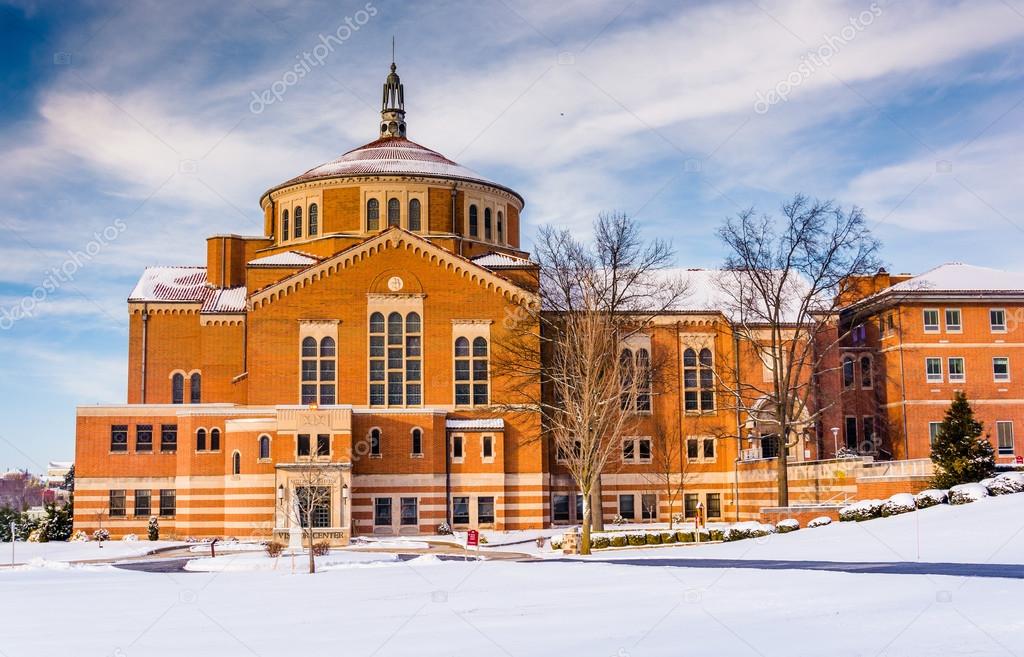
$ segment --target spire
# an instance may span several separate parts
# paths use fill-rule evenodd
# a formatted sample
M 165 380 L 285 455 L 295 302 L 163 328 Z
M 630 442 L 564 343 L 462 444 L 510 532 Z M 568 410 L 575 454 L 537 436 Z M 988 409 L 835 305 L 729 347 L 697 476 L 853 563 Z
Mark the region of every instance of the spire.
M 383 86 L 380 132 L 380 138 L 393 137 L 406 137 L 406 132 L 404 101 L 404 87 L 397 72 L 397 67 L 394 60 L 394 37 L 392 47 L 392 61 L 389 74 Z

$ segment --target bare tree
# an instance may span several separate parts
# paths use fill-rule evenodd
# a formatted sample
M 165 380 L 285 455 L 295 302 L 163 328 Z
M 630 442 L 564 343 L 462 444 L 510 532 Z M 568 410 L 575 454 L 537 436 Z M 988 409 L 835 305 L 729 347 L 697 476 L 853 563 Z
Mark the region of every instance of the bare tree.
M 634 221 L 622 214 L 606 214 L 595 222 L 593 244 L 585 245 L 566 230 L 542 228 L 535 255 L 540 265 L 540 289 L 544 307 L 522 306 L 520 314 L 508 322 L 507 338 L 496 346 L 494 367 L 514 383 L 505 409 L 528 409 L 540 415 L 542 435 L 550 440 L 559 459 L 583 496 L 583 553 L 589 553 L 591 528 L 600 522 L 601 473 L 638 419 L 637 411 L 651 406 L 651 356 L 621 359 L 622 347 L 631 337 L 647 330 L 653 318 L 677 304 L 686 292 L 683 282 L 666 277 L 663 271 L 671 264 L 673 253 L 666 241 L 644 242 Z
M 667 419 L 661 415 L 656 416 L 651 437 L 651 470 L 644 475 L 651 483 L 659 487 L 669 505 L 669 529 L 674 529 L 674 515 L 677 503 L 681 503 L 686 485 L 693 477 L 687 455 L 686 437 L 679 419 L 679 413 L 675 412 Z
M 328 463 L 308 462 L 289 469 L 292 488 L 292 500 L 285 510 L 292 522 L 301 528 L 303 537 L 308 549 L 308 571 L 311 575 L 316 572 L 314 548 L 315 542 L 315 530 L 321 523 L 320 517 L 326 513 L 330 523 L 332 489 L 335 483 Z
M 742 379 L 740 371 L 718 379 L 746 415 L 778 436 L 778 505 L 788 506 L 787 451 L 799 442 L 799 438 L 837 399 L 815 398 L 814 374 L 819 374 L 855 322 L 840 330 L 838 316 L 846 282 L 852 277 L 874 273 L 879 267 L 879 243 L 871 234 L 860 208 L 845 211 L 832 201 L 811 200 L 799 194 L 782 206 L 782 217 L 757 216 L 752 208 L 725 222 L 718 232 L 728 251 L 719 286 L 737 344 L 763 368 L 767 376 Z

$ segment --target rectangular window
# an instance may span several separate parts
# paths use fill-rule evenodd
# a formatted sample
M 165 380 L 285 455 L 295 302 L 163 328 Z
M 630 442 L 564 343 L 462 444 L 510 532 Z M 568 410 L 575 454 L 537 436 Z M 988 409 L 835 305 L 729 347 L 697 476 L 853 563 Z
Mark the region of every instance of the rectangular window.
M 642 519 L 648 521 L 656 521 L 658 517 L 657 498 L 656 494 L 645 493 L 641 495 L 641 507 Z
M 404 526 L 414 526 L 418 525 L 418 499 L 414 497 L 403 497 L 400 501 L 400 505 L 401 516 L 400 523 Z
M 166 424 L 161 426 L 161 444 L 160 446 L 161 452 L 175 452 L 177 444 L 177 425 L 170 425 Z
M 311 455 L 310 434 L 297 434 L 297 455 L 300 457 L 308 457 Z
M 173 517 L 176 513 L 176 493 L 175 489 L 160 489 L 160 516 L 165 517 Z
M 452 436 L 452 459 L 460 461 L 463 459 L 463 436 Z
M 649 463 L 652 457 L 651 444 L 651 439 L 638 439 L 638 453 L 640 462 L 645 463 Z
M 622 460 L 627 463 L 635 461 L 635 442 L 631 439 L 626 439 L 623 441 L 622 456 Z
M 990 317 L 990 331 L 999 333 L 1006 332 L 1006 314 L 1004 309 L 990 309 L 989 313 Z
M 965 379 L 965 373 L 964 358 L 960 357 L 950 357 L 948 360 L 948 376 L 950 382 L 963 382 Z
M 374 526 L 386 526 L 390 527 L 392 524 L 392 501 L 390 497 L 383 497 L 374 499 Z
M 153 428 L 151 424 L 144 425 L 136 425 L 136 452 L 153 452 Z
M 848 449 L 856 450 L 858 445 L 858 433 L 857 418 L 852 416 L 845 417 L 845 444 Z
M 478 524 L 492 524 L 494 521 L 494 496 L 478 497 L 478 515 L 477 520 Z
M 942 366 L 942 362 L 941 358 L 935 357 L 926 358 L 926 381 L 932 383 L 940 383 L 943 381 Z
M 684 517 L 689 518 L 695 517 L 698 503 L 698 495 L 694 493 L 684 494 Z
M 493 444 L 493 436 L 483 436 L 482 441 L 482 458 L 487 459 L 493 459 L 494 455 Z
M 940 328 L 939 323 L 939 313 L 938 309 L 925 309 L 923 312 L 923 316 L 924 332 L 939 332 Z
M 128 429 L 127 425 L 112 425 L 110 437 L 110 452 L 128 452 Z
M 996 421 L 997 433 L 997 446 L 999 455 L 1014 455 L 1014 442 L 1013 425 L 1012 421 Z
M 569 522 L 569 496 L 565 494 L 554 494 L 552 497 L 552 518 L 553 522 Z
M 619 495 L 619 515 L 625 519 L 635 519 L 634 496 L 631 494 Z
M 298 499 L 298 504 L 300 512 L 300 524 L 303 528 L 310 526 L 305 513 L 309 512 L 312 528 L 325 528 L 331 526 L 331 499 L 329 487 L 303 487 L 296 488 L 295 493 Z
M 718 493 L 707 493 L 706 498 L 707 518 L 721 518 L 721 495 Z
M 995 357 L 992 359 L 993 365 L 993 373 L 994 381 L 999 382 L 1005 382 L 1010 380 L 1009 363 L 1009 357 Z
M 928 426 L 929 428 L 929 443 L 930 447 L 934 446 L 936 440 L 939 436 L 941 432 L 940 430 L 941 424 L 940 422 L 929 422 Z
M 453 524 L 458 524 L 462 525 L 469 524 L 470 520 L 470 512 L 469 497 L 453 497 L 453 512 L 452 516 Z
M 715 459 L 715 440 L 712 438 L 705 438 L 703 441 L 703 458 L 712 460 Z
M 123 489 L 110 489 L 108 507 L 110 517 L 124 517 L 126 514 L 126 491 Z
M 865 416 L 863 419 L 863 439 L 865 444 L 874 448 L 875 432 L 875 420 L 874 416 Z
M 330 456 L 330 434 L 317 434 L 317 456 Z
M 151 491 L 148 489 L 136 489 L 134 492 L 134 515 L 137 517 L 149 517 L 151 514 Z
M 960 309 L 945 309 L 945 327 L 947 332 L 958 332 L 962 330 L 961 313 Z
M 688 438 L 687 441 L 687 460 L 697 460 L 699 457 L 699 443 L 698 439 L 694 438 Z

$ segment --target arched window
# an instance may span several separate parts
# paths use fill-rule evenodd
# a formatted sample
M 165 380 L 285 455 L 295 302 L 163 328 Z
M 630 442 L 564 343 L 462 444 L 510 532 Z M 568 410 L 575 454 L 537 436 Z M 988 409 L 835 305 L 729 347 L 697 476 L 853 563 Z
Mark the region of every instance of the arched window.
M 379 428 L 372 428 L 369 435 L 370 447 L 370 456 L 380 456 L 382 452 L 381 436 L 381 432 Z
M 316 203 L 314 203 L 309 206 L 308 215 L 308 232 L 309 236 L 316 236 L 318 233 L 318 207 Z
M 294 237 L 298 238 L 302 237 L 302 231 L 303 227 L 302 222 L 302 208 L 297 205 L 294 209 Z
M 422 444 L 422 430 L 418 427 L 411 430 L 411 449 L 410 453 L 413 455 L 423 455 Z
M 306 336 L 301 343 L 301 403 L 305 405 L 318 403 L 322 405 L 332 405 L 336 403 L 336 343 L 332 337 L 323 337 L 319 342 L 311 336 Z
M 240 464 L 241 460 L 239 451 L 235 451 L 232 455 L 232 475 L 240 475 Z
M 409 209 L 408 226 L 410 231 L 421 231 L 421 202 L 417 199 L 412 199 L 409 203 Z
M 380 212 L 379 201 L 373 197 L 367 201 L 366 210 L 367 231 L 374 231 L 379 230 L 379 216 Z
M 870 356 L 865 355 L 861 357 L 860 361 L 861 379 L 861 384 L 863 388 L 871 388 L 873 384 L 872 362 Z
M 505 243 L 504 228 L 503 214 L 500 210 L 497 214 L 496 228 L 497 230 L 497 241 L 500 243 Z
M 491 241 L 492 239 L 492 214 L 490 208 L 485 208 L 484 213 L 484 236 L 486 240 Z
M 636 351 L 636 362 L 635 364 L 637 375 L 639 379 L 637 387 L 636 408 L 637 411 L 651 411 L 651 369 L 649 352 L 642 348 Z
M 266 435 L 262 435 L 259 439 L 259 459 L 263 460 L 270 458 L 270 438 Z
M 387 317 L 385 337 L 385 323 L 383 314 L 375 312 L 370 316 L 370 405 L 405 406 L 414 406 L 422 404 L 422 321 L 419 313 L 411 312 L 404 317 L 398 312 L 391 312 Z
M 383 314 L 379 312 L 373 312 L 370 317 L 370 347 L 369 360 L 370 368 L 369 372 L 370 384 L 370 404 L 379 406 L 385 404 L 385 391 L 386 371 L 385 322 Z
M 714 410 L 714 390 L 713 355 L 710 349 L 703 348 L 698 352 L 692 348 L 687 348 L 683 355 L 683 370 L 684 410 L 688 412 L 704 412 Z
M 190 377 L 190 403 L 195 404 L 201 403 L 201 374 L 197 372 L 192 374 Z
M 394 226 L 400 226 L 400 201 L 396 198 L 392 198 L 388 200 L 387 217 L 389 227 Z
M 469 235 L 475 238 L 478 234 L 478 210 L 476 205 L 470 205 L 469 210 Z
M 848 388 L 853 386 L 855 379 L 855 363 L 853 357 L 849 356 L 843 358 L 842 369 L 843 387 Z
M 478 336 L 472 340 L 472 347 L 468 338 L 464 337 L 457 338 L 454 345 L 455 373 L 455 403 L 460 406 L 479 405 L 488 405 L 489 398 L 488 344 L 486 338 Z
M 282 211 L 282 218 L 281 235 L 282 241 L 286 241 L 290 239 L 289 226 L 289 213 L 287 209 Z
M 216 428 L 210 430 L 209 437 L 210 435 L 210 451 L 219 451 L 220 447 L 220 430 Z
M 172 404 L 184 404 L 184 375 L 180 373 L 175 373 L 172 377 Z
M 628 409 L 630 404 L 630 396 L 633 383 L 634 367 L 634 353 L 629 349 L 623 349 L 620 353 L 619 361 L 620 369 L 620 379 L 621 383 L 620 404 L 622 409 Z
M 207 433 L 205 429 L 201 428 L 196 431 L 196 451 L 205 451 L 207 448 Z

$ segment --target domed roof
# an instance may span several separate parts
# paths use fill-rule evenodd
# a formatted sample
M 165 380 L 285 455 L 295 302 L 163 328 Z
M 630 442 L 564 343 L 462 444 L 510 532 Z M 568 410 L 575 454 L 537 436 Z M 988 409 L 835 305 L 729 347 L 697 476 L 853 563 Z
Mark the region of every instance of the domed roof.
M 396 72 L 396 65 L 392 63 L 390 73 L 384 87 L 380 126 L 380 137 L 374 141 L 349 151 L 336 159 L 313 168 L 300 175 L 270 189 L 263 195 L 294 184 L 317 180 L 374 175 L 417 176 L 459 180 L 483 184 L 501 189 L 515 196 L 522 204 L 523 198 L 513 190 L 486 178 L 472 170 L 460 165 L 437 152 L 407 139 L 405 133 L 404 89 Z

